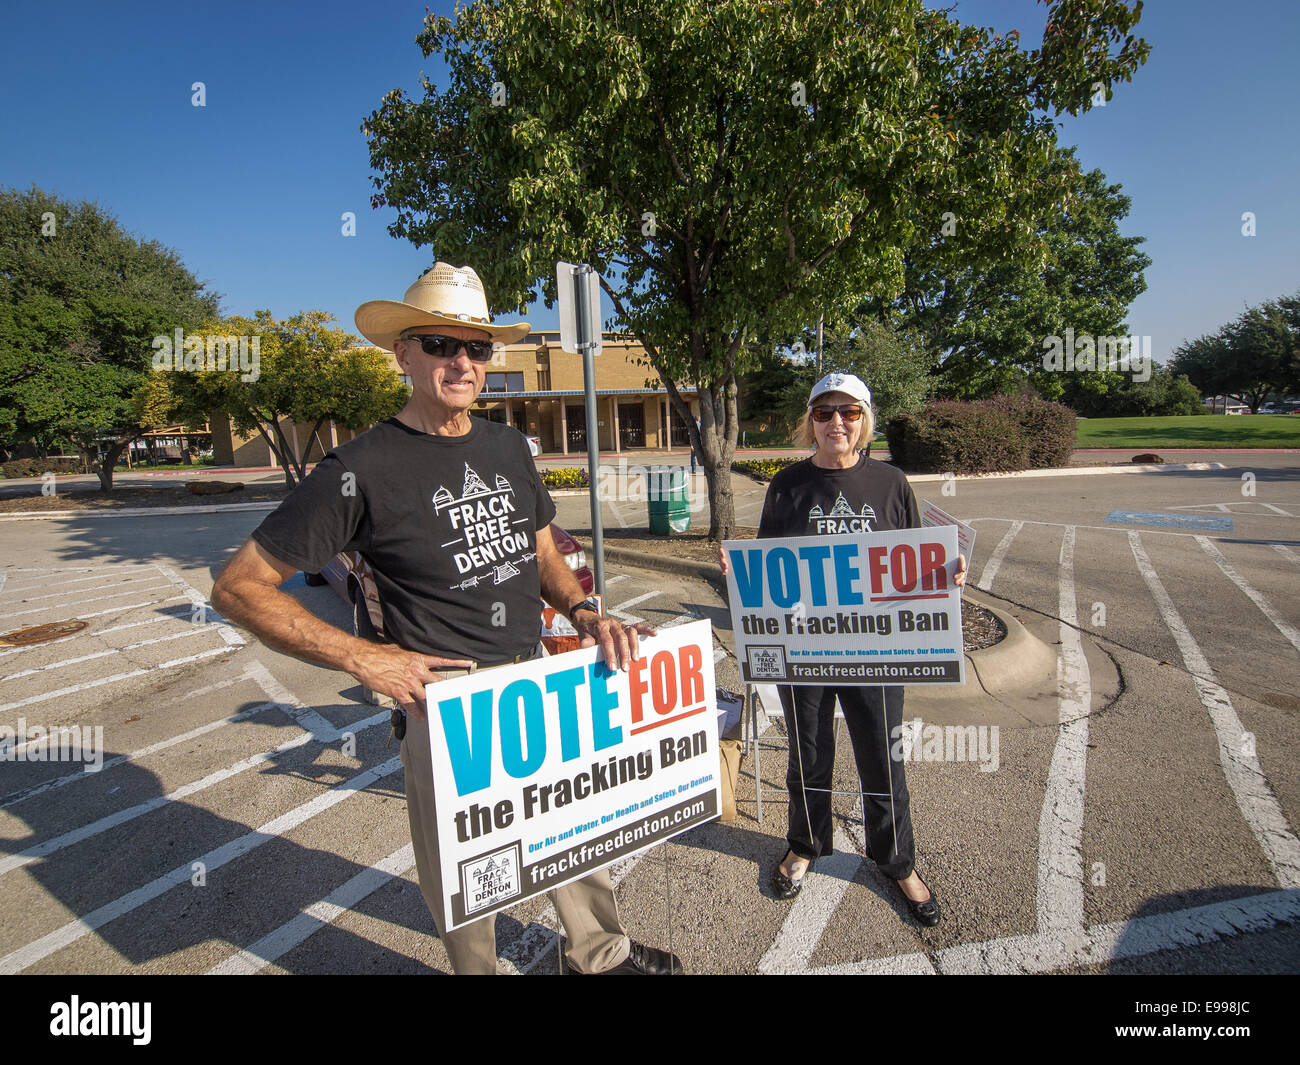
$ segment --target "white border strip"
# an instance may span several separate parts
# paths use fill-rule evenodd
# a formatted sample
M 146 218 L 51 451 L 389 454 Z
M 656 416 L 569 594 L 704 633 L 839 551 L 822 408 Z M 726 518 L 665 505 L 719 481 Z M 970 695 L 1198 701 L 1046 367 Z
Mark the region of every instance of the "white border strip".
M 1040 818 L 1036 906 L 1038 932 L 1064 936 L 1081 933 L 1084 926 L 1084 905 L 1082 848 L 1086 762 L 1092 694 L 1090 672 L 1078 627 L 1074 572 L 1075 526 L 1066 526 L 1061 546 L 1058 608 L 1061 651 L 1058 658 L 1058 718 L 1060 726 L 1050 765 Z
M 1238 574 L 1236 570 L 1221 552 L 1205 536 L 1197 536 L 1196 540 L 1218 567 L 1259 609 L 1296 650 L 1300 652 L 1300 631 L 1288 623 L 1257 590 Z
M 408 844 L 351 878 L 323 899 L 314 903 L 292 919 L 208 971 L 207 975 L 250 975 L 263 969 L 303 942 L 317 931 L 337 920 L 364 899 L 395 877 L 402 876 L 415 865 L 413 844 Z
M 1129 531 L 1130 545 L 1137 564 L 1181 653 L 1186 669 L 1192 676 L 1202 703 L 1208 711 L 1218 739 L 1220 762 L 1242 815 L 1256 838 L 1281 886 L 1288 888 L 1300 887 L 1300 842 L 1293 833 L 1262 771 L 1258 759 L 1227 693 L 1218 683 L 1210 666 L 1156 574 L 1142 545 L 1139 532 Z
M 208 874 L 264 844 L 279 837 L 320 813 L 349 798 L 386 776 L 401 769 L 400 757 L 395 757 L 344 781 L 309 801 L 249 832 L 174 869 L 132 892 L 122 896 L 12 952 L 0 959 L 0 975 L 14 974 L 28 968 L 112 921 L 154 900 L 172 888 L 190 882 L 195 862 L 201 862 Z

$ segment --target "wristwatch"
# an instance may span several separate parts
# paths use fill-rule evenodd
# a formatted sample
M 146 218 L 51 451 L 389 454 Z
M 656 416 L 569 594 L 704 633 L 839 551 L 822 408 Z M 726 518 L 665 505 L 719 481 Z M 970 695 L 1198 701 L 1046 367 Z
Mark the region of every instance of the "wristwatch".
M 598 601 L 593 597 L 589 597 L 572 605 L 567 612 L 570 620 L 576 623 L 575 618 L 576 613 L 580 610 L 586 609 L 600 615 L 600 606 Z

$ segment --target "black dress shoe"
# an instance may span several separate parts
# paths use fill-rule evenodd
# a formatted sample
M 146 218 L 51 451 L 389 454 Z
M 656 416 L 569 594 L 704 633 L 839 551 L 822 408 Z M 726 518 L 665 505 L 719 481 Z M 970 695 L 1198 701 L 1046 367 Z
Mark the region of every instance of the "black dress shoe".
M 628 957 L 619 965 L 604 971 L 596 975 L 675 975 L 686 974 L 680 959 L 674 954 L 630 940 Z M 570 973 L 579 974 L 577 970 L 569 966 Z
M 774 894 L 778 899 L 787 900 L 795 898 L 801 890 L 803 883 L 812 867 L 814 860 L 809 860 L 802 876 L 798 878 L 792 878 L 781 872 L 781 864 L 785 858 L 784 854 L 773 870 L 770 883 Z M 793 851 L 787 851 L 786 855 L 793 854 Z
M 930 891 L 930 898 L 920 902 L 915 901 L 909 898 L 899 884 L 899 892 L 907 904 L 909 910 L 915 919 L 924 926 L 932 927 L 940 923 L 941 915 L 940 910 L 932 888 Z

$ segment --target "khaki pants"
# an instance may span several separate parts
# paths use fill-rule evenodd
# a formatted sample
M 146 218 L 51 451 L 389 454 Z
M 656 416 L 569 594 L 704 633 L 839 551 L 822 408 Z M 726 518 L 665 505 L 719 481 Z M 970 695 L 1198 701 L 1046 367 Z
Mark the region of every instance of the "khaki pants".
M 411 834 L 420 886 L 456 974 L 492 974 L 498 972 L 495 933 L 495 913 L 449 933 L 441 924 L 442 890 L 436 831 L 436 809 L 427 722 L 408 714 L 406 734 L 401 746 Z M 551 894 L 567 936 L 567 961 L 582 973 L 597 973 L 621 964 L 628 957 L 629 943 L 619 920 L 617 906 L 607 869 L 557 889 Z M 466 671 L 447 671 L 448 678 L 464 675 Z

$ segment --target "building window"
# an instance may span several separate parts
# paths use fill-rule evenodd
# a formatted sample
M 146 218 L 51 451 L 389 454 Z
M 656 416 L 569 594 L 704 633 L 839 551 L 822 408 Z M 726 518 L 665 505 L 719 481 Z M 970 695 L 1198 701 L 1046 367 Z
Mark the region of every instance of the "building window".
M 497 372 L 486 374 L 484 392 L 524 392 L 524 376 L 522 372 Z
M 550 373 L 549 369 L 539 369 L 537 371 L 537 377 L 538 381 L 537 388 L 538 391 L 548 391 L 551 389 L 550 378 Z

